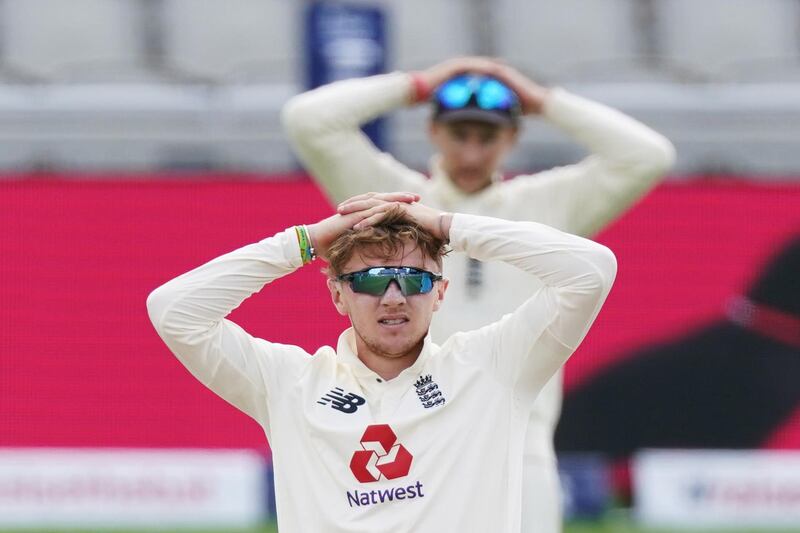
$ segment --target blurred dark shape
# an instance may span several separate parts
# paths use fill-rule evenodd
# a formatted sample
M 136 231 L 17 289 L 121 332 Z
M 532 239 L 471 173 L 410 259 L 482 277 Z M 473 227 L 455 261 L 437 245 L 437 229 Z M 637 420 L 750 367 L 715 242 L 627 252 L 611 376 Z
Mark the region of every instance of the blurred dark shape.
M 789 313 L 800 321 L 800 235 L 792 239 L 789 243 L 767 267 L 763 273 L 755 282 L 748 292 L 748 297 L 753 301 Z
M 641 448 L 758 448 L 800 407 L 800 235 L 796 235 L 769 263 L 752 285 L 746 297 L 733 299 L 725 318 L 673 341 L 643 349 L 602 371 L 565 397 L 562 416 L 556 435 L 556 446 L 559 451 L 601 451 L 614 458 L 624 458 Z

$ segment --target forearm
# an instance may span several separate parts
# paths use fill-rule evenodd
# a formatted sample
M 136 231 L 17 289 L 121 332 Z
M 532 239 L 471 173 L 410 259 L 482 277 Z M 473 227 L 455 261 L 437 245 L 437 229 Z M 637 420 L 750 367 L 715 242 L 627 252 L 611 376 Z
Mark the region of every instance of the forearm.
M 658 177 L 672 165 L 675 157 L 674 148 L 668 139 L 635 119 L 607 106 L 578 96 L 561 89 L 552 89 L 544 103 L 543 114 L 544 118 L 582 144 L 589 148 L 592 153 L 607 160 L 612 164 L 631 167 L 632 171 L 644 175 Z
M 248 297 L 275 279 L 292 272 L 302 264 L 295 230 L 291 228 L 257 243 L 249 245 L 215 259 L 166 283 L 152 292 L 147 301 L 148 313 L 155 327 L 164 340 L 186 344 L 209 330 L 243 302 Z
M 294 228 L 222 256 L 171 281 L 153 291 L 147 301 L 149 316 L 159 335 L 178 359 L 198 380 L 224 399 L 268 428 L 268 399 L 270 392 L 281 379 L 291 379 L 292 369 L 309 356 L 299 348 L 272 344 L 253 337 L 236 324 L 224 318 L 245 299 L 271 281 L 294 270 L 302 263 Z
M 483 261 L 504 261 L 535 276 L 544 286 L 547 296 L 541 299 L 552 319 L 550 330 L 555 337 L 566 346 L 573 348 L 580 342 L 611 288 L 616 272 L 616 259 L 608 248 L 586 239 L 565 233 L 544 225 L 531 222 L 511 222 L 494 218 L 465 215 L 454 215 L 449 233 L 451 244 L 455 250 L 464 251 L 473 258 Z
M 400 71 L 389 74 L 345 80 L 329 84 L 293 97 L 285 105 L 282 112 L 282 120 L 289 136 L 299 141 L 311 136 L 349 129 L 355 129 L 383 115 L 408 104 L 412 87 L 409 75 Z
M 322 187 L 332 203 L 339 203 L 355 195 L 370 191 L 384 192 L 402 190 L 420 192 L 425 186 L 425 178 L 378 149 L 360 129 L 361 125 L 407 103 L 411 86 L 411 77 L 402 72 L 339 82 L 296 96 L 284 108 L 283 119 L 287 134 L 297 154 L 310 174 Z

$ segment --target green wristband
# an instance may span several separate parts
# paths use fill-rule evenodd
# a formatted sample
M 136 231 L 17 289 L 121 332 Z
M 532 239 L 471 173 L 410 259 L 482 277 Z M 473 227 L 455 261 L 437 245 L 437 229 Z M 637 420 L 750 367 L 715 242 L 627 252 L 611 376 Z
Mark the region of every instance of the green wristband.
M 307 228 L 304 226 L 295 226 L 296 233 L 302 261 L 304 265 L 312 262 L 315 258 L 315 253 L 308 235 Z

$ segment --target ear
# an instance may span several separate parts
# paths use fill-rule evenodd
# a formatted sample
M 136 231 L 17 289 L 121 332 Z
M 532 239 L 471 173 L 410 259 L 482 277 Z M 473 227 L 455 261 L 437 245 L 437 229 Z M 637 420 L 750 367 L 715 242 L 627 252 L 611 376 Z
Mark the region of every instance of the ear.
M 432 119 L 428 121 L 428 132 L 430 140 L 438 149 L 440 142 L 439 143 L 440 138 L 443 128 L 442 124 Z
M 433 309 L 434 311 L 438 311 L 442 304 L 443 303 L 446 291 L 449 285 L 449 279 L 445 278 L 436 283 L 436 298 Z
M 344 316 L 348 316 L 348 307 L 343 295 L 341 283 L 333 279 L 328 278 L 327 281 L 327 286 L 330 292 L 333 303 L 340 315 Z

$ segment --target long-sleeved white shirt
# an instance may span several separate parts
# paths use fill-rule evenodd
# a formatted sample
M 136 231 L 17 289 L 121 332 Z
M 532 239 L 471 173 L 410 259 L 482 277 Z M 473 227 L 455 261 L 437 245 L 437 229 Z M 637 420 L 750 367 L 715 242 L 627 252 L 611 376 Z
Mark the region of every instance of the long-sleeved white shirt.
M 519 530 L 522 450 L 525 427 L 532 399 L 581 342 L 610 290 L 617 267 L 612 252 L 600 245 L 540 224 L 455 214 L 449 234 L 453 248 L 483 261 L 504 261 L 540 281 L 520 307 L 497 322 L 477 330 L 455 334 L 439 346 L 427 338 L 416 362 L 393 379 L 384 381 L 356 357 L 352 329 L 342 333 L 336 349 L 324 345 L 312 356 L 300 348 L 255 338 L 224 317 L 267 283 L 296 270 L 302 263 L 296 237 L 292 229 L 226 254 L 159 287 L 147 298 L 149 316 L 164 342 L 199 381 L 262 425 L 272 447 L 279 526 L 282 533 L 335 532 L 515 532 Z
M 341 81 L 296 96 L 287 103 L 282 114 L 286 131 L 300 158 L 334 203 L 368 191 L 408 191 L 420 193 L 424 203 L 449 211 L 540 222 L 577 235 L 589 236 L 599 231 L 652 188 L 673 162 L 675 150 L 667 139 L 621 112 L 554 88 L 545 103 L 541 117 L 588 148 L 592 154 L 579 163 L 505 181 L 498 180 L 477 194 L 465 194 L 455 187 L 437 160 L 433 160 L 430 180 L 377 149 L 358 128 L 374 118 L 408 105 L 411 82 L 407 73 L 391 74 Z M 478 328 L 517 308 L 537 285 L 538 281 L 501 262 L 479 263 L 457 252 L 445 258 L 443 273 L 452 279 L 444 305 L 434 318 L 431 331 L 434 341 L 443 341 L 455 332 Z M 531 421 L 525 455 L 551 460 L 553 456 L 552 435 L 560 410 L 562 381 L 559 374 L 540 394 L 531 413 Z

